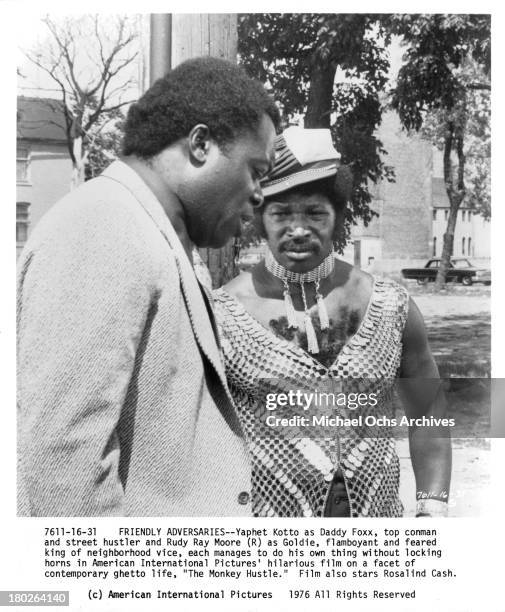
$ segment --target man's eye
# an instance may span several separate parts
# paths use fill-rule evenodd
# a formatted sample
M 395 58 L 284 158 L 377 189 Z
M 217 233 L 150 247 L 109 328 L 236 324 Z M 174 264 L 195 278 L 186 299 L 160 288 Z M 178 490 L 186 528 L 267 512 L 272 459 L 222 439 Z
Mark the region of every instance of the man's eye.
M 310 212 L 310 215 L 314 217 L 324 217 L 328 215 L 327 211 L 321 210 L 315 210 Z

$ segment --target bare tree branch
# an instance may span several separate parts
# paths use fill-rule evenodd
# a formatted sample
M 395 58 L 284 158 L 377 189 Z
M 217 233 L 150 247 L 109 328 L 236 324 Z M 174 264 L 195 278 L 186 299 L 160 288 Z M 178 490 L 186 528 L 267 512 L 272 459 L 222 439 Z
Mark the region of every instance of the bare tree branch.
M 56 76 L 55 71 L 56 66 L 47 67 L 42 64 L 40 60 L 34 57 L 33 58 L 29 52 L 24 52 L 25 56 L 34 64 L 49 74 L 54 81 L 59 85 L 62 96 L 63 108 L 63 112 L 65 120 L 66 128 L 67 141 L 68 149 L 73 163 L 74 159 L 73 149 L 69 141 L 71 136 L 72 116 L 68 105 L 66 89 L 62 81 Z
M 112 65 L 117 55 L 131 43 L 135 39 L 135 35 L 131 34 L 124 40 L 118 39 L 118 41 L 105 60 L 101 69 L 101 73 L 98 78 L 96 85 L 88 89 L 88 93 L 91 95 L 96 95 L 101 88 L 103 94 L 105 95 L 105 91 L 110 80 L 128 65 L 135 60 L 139 53 L 136 52 L 125 60 L 112 69 Z
M 122 62 L 119 63 L 114 70 L 110 71 L 109 74 L 113 77 L 136 59 L 138 55 L 138 51 L 136 53 Z
M 57 85 L 62 101 L 63 127 L 66 133 L 67 147 L 75 170 L 82 175 L 83 166 L 87 159 L 89 143 L 94 143 L 96 139 L 116 117 L 117 111 L 132 102 L 122 100 L 121 93 L 134 82 L 132 75 L 118 83 L 120 74 L 126 72 L 138 56 L 137 50 L 130 48 L 137 35 L 130 25 L 127 16 L 117 18 L 114 34 L 102 26 L 99 15 L 88 15 L 77 19 L 69 18 L 60 23 L 47 16 L 42 20 L 48 29 L 50 39 L 37 56 L 35 52 L 25 52 L 26 57 L 36 66 L 50 76 Z
M 76 78 L 74 69 L 75 51 L 71 56 L 69 49 L 73 47 L 72 41 L 67 32 L 66 40 L 63 40 L 60 35 L 55 24 L 47 16 L 43 21 L 46 25 L 55 39 L 59 48 L 66 60 L 68 71 L 66 75 L 78 94 L 82 95 L 82 90 Z
M 134 100 L 128 100 L 106 108 L 101 109 L 100 113 L 93 113 L 88 120 L 85 125 L 83 129 L 87 132 L 96 123 L 100 115 L 101 114 L 105 114 L 110 113 L 121 108 L 134 102 Z
M 126 90 L 129 86 L 134 84 L 137 80 L 133 77 L 131 77 L 124 82 L 116 87 L 115 87 L 108 92 L 108 97 L 111 98 L 116 94 L 121 91 L 122 91 Z
M 103 66 L 105 62 L 104 54 L 104 50 L 100 33 L 99 34 L 98 19 L 98 15 L 94 14 L 94 30 L 96 39 L 98 43 L 100 59 L 102 63 Z
M 136 100 L 129 100 L 117 104 L 113 106 L 109 106 L 109 107 L 103 109 L 103 113 L 108 113 L 123 107 L 124 106 L 130 104 L 131 104 Z

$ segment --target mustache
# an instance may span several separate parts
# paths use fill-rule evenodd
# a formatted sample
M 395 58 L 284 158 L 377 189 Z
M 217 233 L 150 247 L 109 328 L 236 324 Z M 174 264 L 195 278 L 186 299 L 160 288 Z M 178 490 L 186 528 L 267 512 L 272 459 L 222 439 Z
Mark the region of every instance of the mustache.
M 315 243 L 312 241 L 303 240 L 305 241 L 295 240 L 290 240 L 285 242 L 285 243 L 281 245 L 281 250 L 286 251 L 305 251 L 309 250 L 314 251 L 316 247 Z

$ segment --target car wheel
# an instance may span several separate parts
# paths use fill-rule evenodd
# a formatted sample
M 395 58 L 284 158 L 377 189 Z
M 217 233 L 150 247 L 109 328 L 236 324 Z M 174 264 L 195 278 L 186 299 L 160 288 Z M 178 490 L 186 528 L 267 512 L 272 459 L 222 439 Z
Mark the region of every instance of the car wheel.
M 491 285 L 491 281 L 485 281 L 484 284 L 485 286 L 489 286 Z
M 427 278 L 418 278 L 417 280 L 417 284 L 420 285 L 427 285 L 429 279 Z
M 472 278 L 469 276 L 463 276 L 461 279 L 462 284 L 465 286 L 471 286 L 472 284 Z

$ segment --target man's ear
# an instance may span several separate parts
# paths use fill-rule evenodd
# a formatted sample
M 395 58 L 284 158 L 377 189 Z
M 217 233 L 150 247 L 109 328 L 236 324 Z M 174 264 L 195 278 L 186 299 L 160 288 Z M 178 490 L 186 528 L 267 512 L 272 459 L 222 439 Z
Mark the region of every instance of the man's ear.
M 190 130 L 188 137 L 190 159 L 195 163 L 202 164 L 206 162 L 210 147 L 210 135 L 209 128 L 204 124 L 197 124 Z

